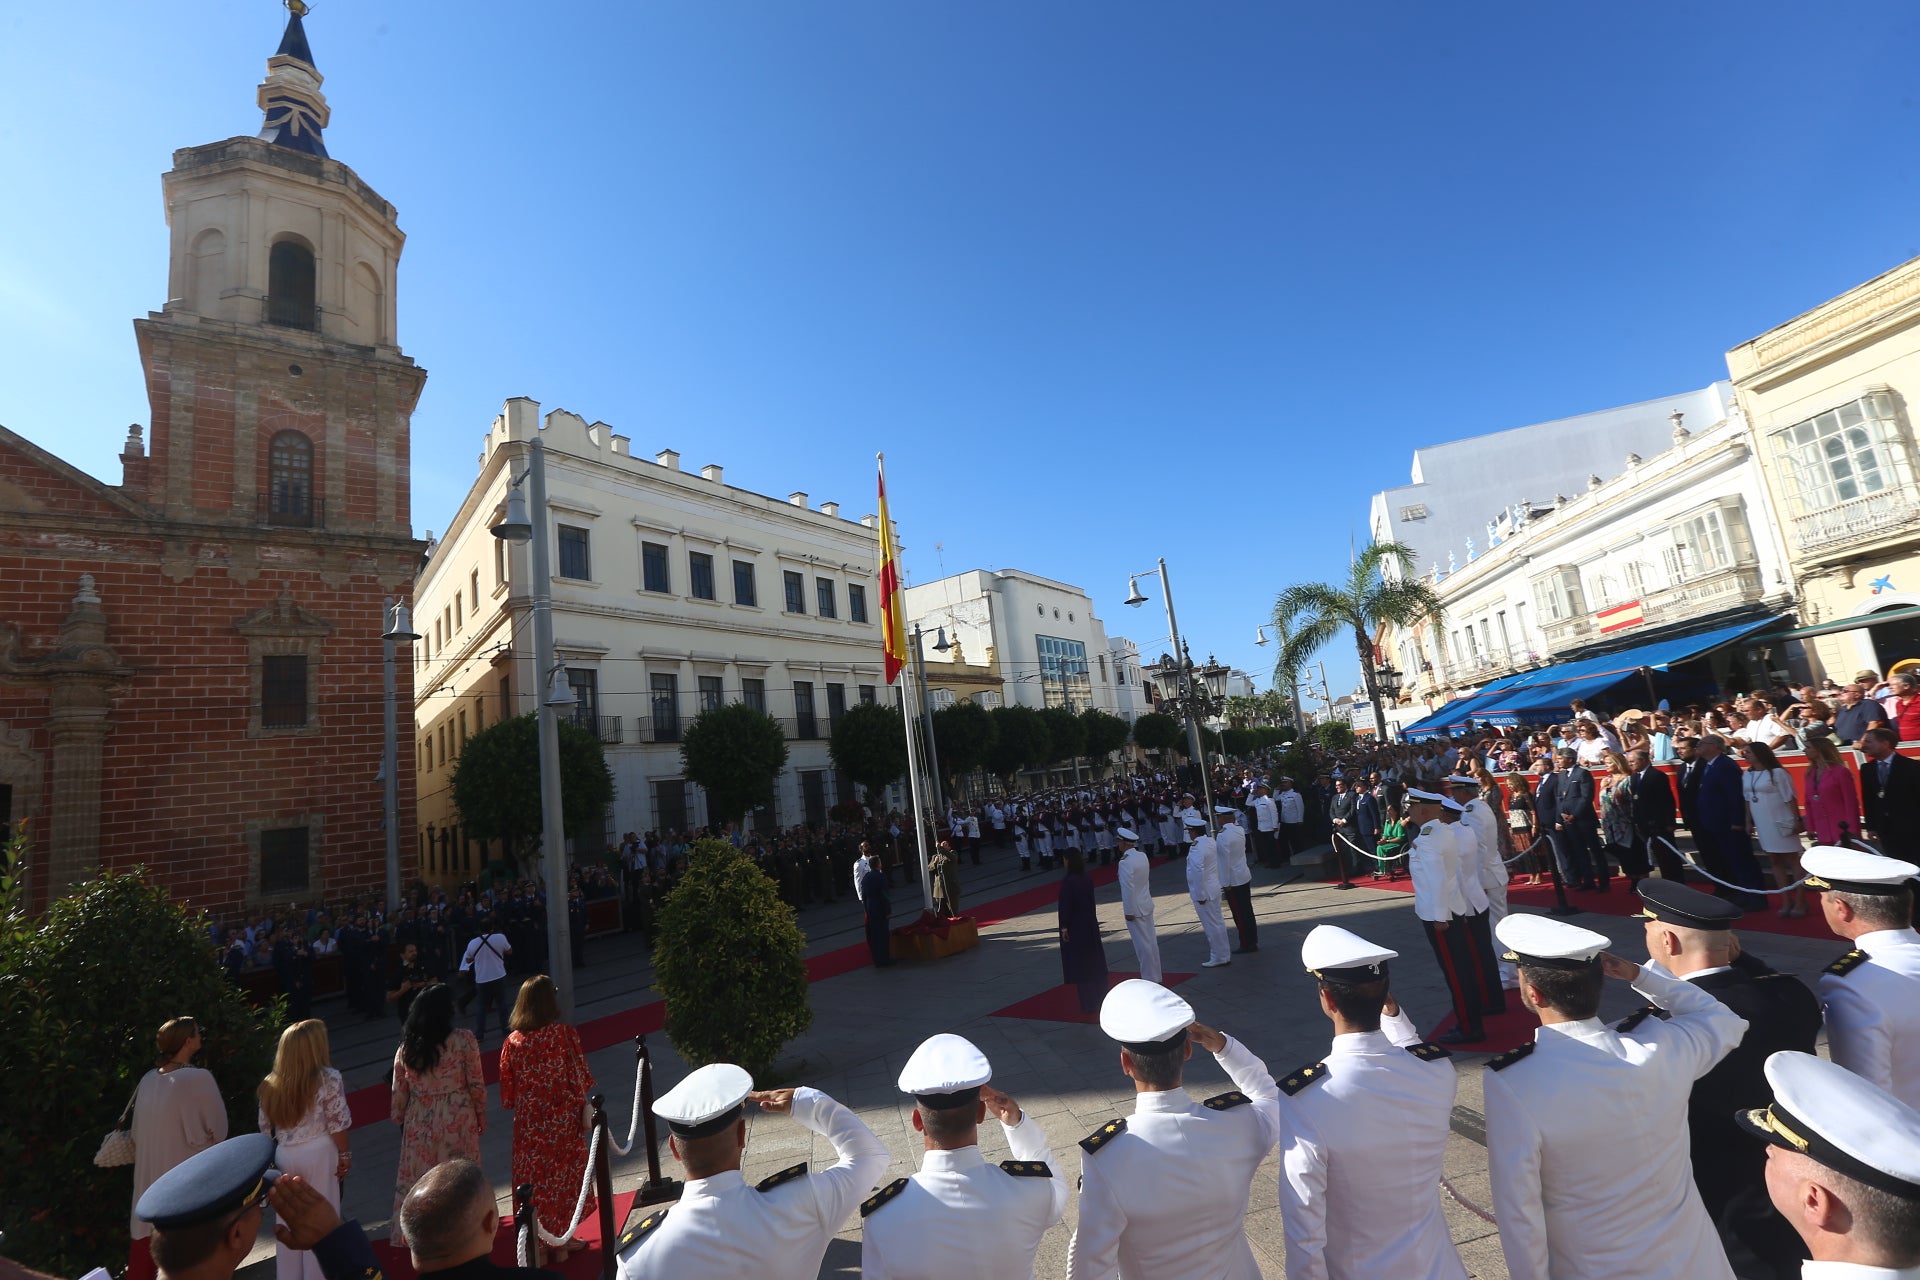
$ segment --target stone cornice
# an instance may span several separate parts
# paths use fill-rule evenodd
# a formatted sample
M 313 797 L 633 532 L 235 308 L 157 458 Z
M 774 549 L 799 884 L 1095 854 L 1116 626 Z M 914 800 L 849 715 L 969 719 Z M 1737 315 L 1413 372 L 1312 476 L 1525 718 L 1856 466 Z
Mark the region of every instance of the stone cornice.
M 1904 326 L 1920 318 L 1920 258 L 1915 258 L 1728 352 L 1727 362 L 1735 383 L 1743 388 L 1768 387 L 1803 369 L 1877 336 L 1884 329 Z

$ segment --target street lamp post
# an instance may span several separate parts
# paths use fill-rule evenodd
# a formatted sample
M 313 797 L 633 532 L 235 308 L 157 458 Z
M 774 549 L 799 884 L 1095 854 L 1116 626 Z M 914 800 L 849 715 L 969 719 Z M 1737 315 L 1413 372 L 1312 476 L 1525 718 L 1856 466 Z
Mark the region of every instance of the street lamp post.
M 922 644 L 923 632 L 920 624 L 916 622 L 912 631 L 914 669 L 920 689 L 922 717 L 929 764 L 929 777 L 932 784 L 934 808 L 934 829 L 937 841 L 939 831 L 938 818 L 945 808 L 935 740 L 929 690 Z M 942 627 L 935 649 L 951 648 L 946 643 Z
M 383 783 L 383 824 L 385 839 L 386 902 L 389 913 L 397 911 L 400 903 L 400 887 L 396 662 L 398 644 L 418 641 L 422 636 L 411 631 L 408 606 L 389 597 L 383 603 L 383 745 L 381 775 Z
M 567 872 L 558 741 L 559 708 L 574 705 L 575 698 L 554 653 L 546 476 L 543 443 L 536 438 L 528 443 L 528 470 L 509 484 L 505 518 L 490 531 L 507 542 L 531 544 L 532 604 L 536 677 L 543 867 L 547 896 L 548 972 L 554 983 L 563 1020 L 573 1021 L 574 1015 Z
M 1197 721 L 1193 713 L 1190 665 L 1183 665 L 1181 655 L 1185 652 L 1178 629 L 1166 560 L 1162 557 L 1157 559 L 1157 571 L 1160 579 L 1175 661 L 1176 685 L 1188 736 L 1190 756 L 1197 763 L 1205 807 L 1203 815 L 1209 835 L 1213 832 L 1214 822 L 1209 773 L 1201 746 Z M 1129 578 L 1129 594 L 1124 603 L 1136 608 L 1144 604 L 1148 598 L 1139 590 L 1136 573 Z

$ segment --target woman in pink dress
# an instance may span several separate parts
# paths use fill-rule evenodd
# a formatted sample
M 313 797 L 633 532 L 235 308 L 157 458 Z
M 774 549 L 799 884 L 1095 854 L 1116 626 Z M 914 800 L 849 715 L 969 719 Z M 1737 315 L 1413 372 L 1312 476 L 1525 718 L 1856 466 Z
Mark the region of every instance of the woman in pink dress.
M 562 1021 L 554 985 L 549 976 L 537 974 L 524 982 L 509 1021 L 511 1030 L 500 1052 L 500 1094 L 503 1107 L 513 1111 L 512 1184 L 533 1186 L 536 1215 L 548 1233 L 558 1235 L 571 1220 L 589 1155 L 583 1109 L 594 1085 L 576 1028 Z M 561 1256 L 586 1248 L 585 1241 L 574 1239 Z M 592 1213 L 597 1203 L 590 1193 L 583 1212 Z
M 456 1157 L 480 1161 L 480 1137 L 485 1131 L 486 1087 L 477 1040 L 471 1030 L 454 1028 L 454 1003 L 451 988 L 437 982 L 418 993 L 410 1009 L 393 1067 L 390 1119 L 403 1127 L 389 1241 L 398 1248 L 406 1245 L 400 1226 L 400 1205 L 416 1181 L 432 1168 Z
M 1835 845 L 1859 834 L 1861 827 L 1861 813 L 1858 789 L 1852 772 L 1843 761 L 1830 736 L 1808 735 L 1805 745 L 1809 765 L 1805 788 L 1807 821 L 1819 845 Z

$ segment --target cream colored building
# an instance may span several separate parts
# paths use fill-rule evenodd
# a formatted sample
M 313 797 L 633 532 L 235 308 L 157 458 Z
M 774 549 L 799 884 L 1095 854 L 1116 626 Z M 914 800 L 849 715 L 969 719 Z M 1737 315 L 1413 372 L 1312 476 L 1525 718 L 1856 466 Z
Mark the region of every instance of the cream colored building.
M 1914 415 L 1920 396 L 1920 258 L 1913 259 L 1731 350 L 1726 357 L 1738 396 L 1758 438 L 1760 461 L 1780 519 L 1801 601 L 1801 636 L 1812 673 L 1845 681 L 1859 668 L 1884 669 L 1920 652 L 1920 489 Z
M 920 585 L 909 585 L 903 593 L 908 627 L 918 624 L 924 629 L 929 687 L 940 687 L 943 663 L 981 664 L 998 671 L 1007 703 L 1035 708 L 1069 706 L 1077 713 L 1092 708 L 1120 715 L 1119 687 L 1124 683 L 1137 690 L 1141 678 L 1136 653 L 1116 653 L 1088 595 L 1079 588 L 1021 570 L 972 570 Z M 936 652 L 936 637 L 944 633 L 950 648 Z
M 420 573 L 415 593 L 418 818 L 423 872 L 429 880 L 458 878 L 478 869 L 486 853 L 461 835 L 449 788 L 451 767 L 466 737 L 506 714 L 524 714 L 534 708 L 530 551 L 491 536 L 511 479 L 525 471 L 526 442 L 540 438 L 546 455 L 555 647 L 578 699 L 571 716 L 600 735 L 616 786 L 605 835 L 705 824 L 704 796 L 684 780 L 678 745 L 682 731 L 703 708 L 737 700 L 761 707 L 785 727 L 791 750 L 772 811 L 755 819 L 779 826 L 820 819 L 843 794 L 827 752 L 832 725 L 843 710 L 858 701 L 884 700 L 874 517 L 844 518 L 835 502 L 812 505 L 803 491 L 782 500 L 728 485 L 718 464 L 684 472 L 677 452 L 663 449 L 650 460 L 633 456 L 627 436 L 561 409 L 542 417 L 536 401 L 511 398 L 485 435 L 477 479 Z

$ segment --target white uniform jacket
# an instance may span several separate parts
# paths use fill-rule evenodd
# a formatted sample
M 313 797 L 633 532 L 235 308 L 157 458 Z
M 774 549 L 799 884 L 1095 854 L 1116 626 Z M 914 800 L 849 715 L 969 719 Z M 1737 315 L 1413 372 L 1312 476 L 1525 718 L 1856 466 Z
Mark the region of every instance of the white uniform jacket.
M 1465 813 L 1459 825 L 1469 825 L 1478 841 L 1478 868 L 1481 886 L 1491 902 L 1504 901 L 1509 879 L 1508 871 L 1502 857 L 1498 819 L 1491 807 L 1482 799 L 1477 798 L 1467 804 Z
M 1440 1181 L 1455 1094 L 1456 1071 L 1445 1050 L 1423 1044 L 1405 1012 L 1383 1020 L 1380 1032 L 1339 1034 L 1311 1077 L 1304 1068 L 1290 1075 L 1279 1102 L 1281 1126 L 1279 1198 L 1286 1240 L 1288 1280 L 1465 1280 L 1467 1274 L 1451 1240 L 1441 1204 Z
M 1221 883 L 1226 886 L 1248 885 L 1252 878 L 1246 855 L 1246 833 L 1237 822 L 1223 823 L 1216 839 L 1219 858 L 1219 872 Z
M 1476 830 L 1462 818 L 1444 825 L 1444 833 L 1453 843 L 1454 868 L 1460 897 L 1465 906 L 1464 914 L 1476 915 L 1487 912 L 1489 904 L 1487 895 L 1481 881 L 1481 865 L 1480 844 Z
M 1214 1107 L 1194 1102 L 1182 1089 L 1136 1094 L 1134 1114 L 1084 1140 L 1078 1224 L 1069 1247 L 1069 1280 L 1259 1280 L 1261 1274 L 1243 1230 L 1252 1175 L 1274 1146 L 1278 1135 L 1278 1088 L 1262 1062 L 1230 1036 L 1216 1059 L 1248 1102 L 1233 1104 L 1231 1093 L 1212 1100 Z
M 1665 1021 L 1648 1017 L 1624 1033 L 1595 1018 L 1540 1027 L 1533 1043 L 1494 1058 L 1483 1076 L 1491 1182 L 1501 1241 L 1512 1280 L 1733 1280 L 1724 1249 L 1696 1189 L 1689 1157 L 1688 1108 L 1692 1084 L 1740 1042 L 1748 1024 L 1710 994 L 1685 981 L 1643 968 L 1634 989 L 1674 1016 Z
M 1255 817 L 1256 829 L 1264 833 L 1276 831 L 1279 824 L 1278 807 L 1271 795 L 1255 797 L 1251 804 Z
M 1118 877 L 1124 916 L 1130 919 L 1139 919 L 1151 922 L 1154 917 L 1154 901 L 1150 885 L 1150 865 L 1146 855 L 1136 848 L 1123 855 L 1118 864 Z
M 1825 970 L 1819 983 L 1833 1061 L 1887 1090 L 1911 1106 L 1920 1107 L 1920 934 L 1911 928 L 1875 931 L 1855 938 L 1853 950 Z
M 828 1138 L 840 1159 L 831 1167 L 816 1173 L 787 1171 L 750 1187 L 737 1169 L 686 1183 L 680 1200 L 650 1215 L 621 1241 L 620 1280 L 815 1280 L 829 1242 L 889 1166 L 888 1150 L 852 1111 L 815 1089 L 803 1086 L 795 1091 L 791 1117 L 803 1127 Z
M 1219 900 L 1221 884 L 1216 840 L 1213 836 L 1202 835 L 1194 840 L 1187 856 L 1186 877 L 1190 895 L 1195 902 Z
M 1408 867 L 1413 884 L 1415 913 L 1421 920 L 1442 923 L 1467 913 L 1458 883 L 1456 846 L 1451 833 L 1440 820 L 1432 820 L 1421 826 L 1409 852 Z
M 863 1206 L 862 1276 L 869 1280 L 978 1280 L 983 1277 L 1032 1278 L 1035 1257 L 1045 1232 L 1062 1218 L 1069 1198 L 1069 1186 L 1051 1151 L 1043 1128 L 1025 1113 L 1018 1125 L 1004 1128 L 1017 1173 L 987 1161 L 977 1145 L 955 1150 L 926 1150 L 919 1172 L 873 1196 Z

